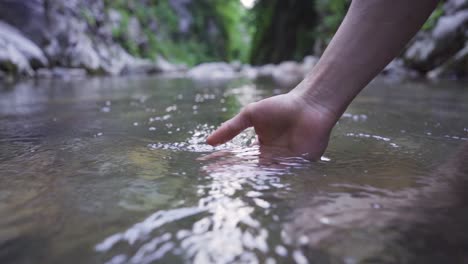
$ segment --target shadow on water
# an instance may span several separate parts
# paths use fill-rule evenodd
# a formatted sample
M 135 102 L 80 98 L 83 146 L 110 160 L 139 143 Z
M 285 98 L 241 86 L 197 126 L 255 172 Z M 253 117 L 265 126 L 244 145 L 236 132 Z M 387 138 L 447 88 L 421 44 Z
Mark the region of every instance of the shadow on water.
M 467 106 L 468 93 L 453 83 L 445 84 L 406 83 L 396 84 L 375 83 L 354 102 L 334 129 L 329 149 L 321 161 L 315 162 L 252 146 L 255 139 L 252 130 L 246 131 L 230 143 L 214 148 L 204 143 L 206 136 L 220 123 L 234 114 L 245 104 L 287 90 L 240 80 L 218 83 L 176 79 L 129 78 L 25 83 L 0 91 L 0 239 L 0 263 L 177 263 L 184 262 L 207 263 L 359 263 L 363 262 L 416 263 L 467 262 L 468 233 L 464 224 L 468 219 L 467 208 L 468 146 Z

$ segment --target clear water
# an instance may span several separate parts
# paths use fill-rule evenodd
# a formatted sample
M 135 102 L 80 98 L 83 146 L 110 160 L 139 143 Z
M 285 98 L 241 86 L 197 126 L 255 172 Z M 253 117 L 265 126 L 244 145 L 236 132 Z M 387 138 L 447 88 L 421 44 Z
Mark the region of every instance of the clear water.
M 0 263 L 308 263 L 460 263 L 468 260 L 468 136 L 468 91 L 462 83 L 387 83 L 377 80 L 358 97 L 333 131 L 330 147 L 320 162 L 310 162 L 297 157 L 278 157 L 249 146 L 254 136 L 249 130 L 229 144 L 214 148 L 204 144 L 206 135 L 247 103 L 288 90 L 269 84 L 255 84 L 240 80 L 228 82 L 196 82 L 184 79 L 144 78 L 103 78 L 89 80 L 24 82 L 0 87 Z

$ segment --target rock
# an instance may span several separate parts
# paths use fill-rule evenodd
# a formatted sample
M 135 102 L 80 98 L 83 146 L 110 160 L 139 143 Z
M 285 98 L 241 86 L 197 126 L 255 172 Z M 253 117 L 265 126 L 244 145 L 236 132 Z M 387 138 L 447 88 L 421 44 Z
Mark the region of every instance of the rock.
M 15 73 L 30 75 L 32 72 L 32 68 L 42 67 L 48 65 L 48 62 L 40 48 L 34 43 L 28 39 L 19 31 L 6 23 L 0 22 L 0 64 L 3 69 Z
M 412 79 L 416 78 L 420 76 L 417 71 L 410 69 L 406 67 L 403 60 L 397 58 L 388 64 L 381 73 L 384 76 L 389 79 L 394 80 Z
M 26 57 L 15 48 L 14 46 L 2 39 L 0 39 L 0 69 L 8 73 L 13 74 L 19 74 L 29 76 L 33 76 L 33 71 Z
M 158 56 L 155 63 L 156 67 L 156 71 L 148 73 L 165 73 L 170 72 L 183 71 L 187 70 L 187 67 L 183 65 L 176 65 L 171 63 L 165 59 L 161 56 Z
M 450 15 L 451 15 L 459 11 L 460 10 L 468 8 L 468 1 L 466 0 L 447 0 L 443 7 L 444 11 L 445 14 Z
M 273 78 L 274 71 L 276 66 L 272 64 L 267 64 L 257 68 L 257 79 L 260 80 L 268 79 L 272 80 Z
M 427 73 L 427 77 L 431 79 L 449 78 L 453 79 L 465 77 L 468 73 L 468 42 L 466 42 L 464 48 L 458 52 L 452 57 L 443 64 L 442 65 Z
M 191 78 L 198 79 L 231 79 L 240 76 L 240 74 L 234 70 L 234 69 L 230 64 L 223 62 L 212 62 L 208 63 L 203 63 L 196 66 L 188 71 L 187 76 Z
M 98 54 L 94 48 L 91 40 L 84 34 L 81 34 L 76 37 L 76 41 L 74 45 L 69 45 L 65 52 L 65 56 L 67 56 L 69 60 L 69 64 L 64 63 L 66 66 L 83 68 L 92 73 L 98 72 L 100 65 L 100 58 Z
M 467 26 L 468 20 L 468 10 L 464 10 L 452 15 L 448 16 L 444 16 L 439 19 L 435 27 L 432 32 L 432 36 L 437 40 L 447 39 L 451 40 L 454 39 L 458 32 L 464 33 L 463 25 Z
M 464 10 L 452 15 L 447 15 L 440 18 L 432 32 L 420 32 L 404 54 L 405 63 L 412 68 L 414 68 L 422 72 L 427 72 L 442 64 L 456 53 L 463 48 L 464 42 L 466 37 L 464 35 L 468 27 L 468 10 Z
M 141 74 L 153 74 L 166 73 L 170 73 L 182 71 L 186 68 L 172 64 L 159 55 L 155 62 L 147 59 L 129 58 L 126 63 L 124 70 L 123 69 L 122 74 L 128 75 Z
M 119 11 L 116 10 L 112 8 L 110 8 L 107 12 L 108 14 L 110 25 L 113 28 L 119 28 L 121 23 L 122 17 Z
M 55 67 L 57 68 L 50 69 L 42 68 L 37 70 L 35 74 L 36 78 L 47 79 L 51 78 L 70 79 L 83 78 L 87 76 L 87 74 L 86 70 L 78 68 L 71 68 Z
M 285 87 L 289 87 L 294 86 L 298 84 L 303 80 L 305 73 L 302 65 L 296 62 L 292 61 L 281 62 L 277 67 L 274 68 L 273 73 L 273 78 L 274 82 L 280 86 Z
M 305 75 L 309 73 L 316 64 L 318 63 L 319 59 L 318 57 L 312 56 L 306 56 L 303 61 L 302 66 L 305 73 Z
M 35 75 L 36 78 L 44 79 L 48 79 L 53 78 L 53 75 L 52 70 L 51 70 L 47 68 L 41 68 L 36 70 Z
M 243 66 L 241 62 L 239 61 L 233 61 L 229 63 L 234 70 L 235 71 L 239 72 L 240 71 L 242 70 Z
M 131 17 L 129 20 L 127 27 L 127 37 L 131 40 L 138 42 L 140 41 L 137 41 L 141 38 L 142 34 L 143 36 L 140 24 L 137 18 L 135 17 Z
M 25 36 L 37 45 L 39 46 L 47 40 L 47 20 L 46 13 L 44 9 L 45 4 L 43 0 L 2 0 L 0 3 L 0 16 L 1 20 L 7 23 L 21 32 Z
M 258 69 L 247 64 L 242 66 L 240 70 L 240 75 L 248 79 L 254 80 L 258 78 Z
M 111 75 L 119 75 L 125 73 L 126 69 L 137 60 L 137 59 L 132 56 L 126 52 L 123 48 L 118 45 L 110 45 L 103 43 L 99 44 L 98 42 L 95 47 L 99 56 L 100 62 L 100 70 L 105 73 Z

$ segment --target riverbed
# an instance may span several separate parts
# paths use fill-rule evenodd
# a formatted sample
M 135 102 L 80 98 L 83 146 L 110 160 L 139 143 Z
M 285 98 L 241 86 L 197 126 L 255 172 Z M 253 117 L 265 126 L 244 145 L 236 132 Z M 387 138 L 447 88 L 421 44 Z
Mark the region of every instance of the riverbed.
M 468 190 L 468 101 L 467 85 L 459 82 L 398 82 L 376 79 L 357 98 L 342 117 L 333 131 L 328 149 L 320 161 L 312 162 L 299 157 L 284 157 L 261 152 L 252 142 L 256 139 L 253 130 L 248 130 L 229 143 L 214 148 L 204 143 L 206 136 L 222 122 L 233 116 L 242 106 L 265 97 L 287 92 L 286 88 L 267 82 L 257 83 L 243 79 L 225 80 L 197 80 L 156 77 L 111 77 L 79 80 L 33 80 L 0 85 L 0 263 L 278 263 L 459 263 L 468 260 Z

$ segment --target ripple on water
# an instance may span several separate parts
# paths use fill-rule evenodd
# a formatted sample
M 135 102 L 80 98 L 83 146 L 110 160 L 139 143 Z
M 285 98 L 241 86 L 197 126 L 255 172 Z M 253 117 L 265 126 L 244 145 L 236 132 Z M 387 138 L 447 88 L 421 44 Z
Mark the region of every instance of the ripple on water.
M 364 133 L 347 133 L 346 136 L 351 137 L 360 138 L 364 138 L 371 139 L 383 142 L 385 142 L 390 146 L 396 148 L 400 147 L 390 139 L 390 138 L 377 135 L 368 134 Z
M 178 151 L 197 152 L 209 152 L 223 150 L 232 150 L 238 148 L 243 148 L 250 145 L 255 141 L 255 137 L 253 129 L 249 129 L 243 132 L 232 140 L 224 144 L 214 147 L 209 145 L 205 143 L 207 137 L 214 131 L 215 127 L 206 124 L 202 125 L 198 125 L 194 130 L 189 132 L 190 136 L 186 141 L 182 142 L 174 142 L 166 143 L 160 142 L 147 145 L 151 149 L 161 149 Z
M 291 169 L 308 166 L 309 162 L 299 157 L 277 158 L 261 157 L 258 146 L 246 147 L 246 142 L 251 142 L 252 134 L 245 133 L 231 143 L 215 148 L 205 146 L 204 141 L 213 128 L 206 126 L 199 126 L 191 135 L 187 142 L 149 146 L 153 148 L 162 148 L 180 151 L 213 152 L 199 159 L 202 164 L 201 171 L 204 178 L 197 187 L 198 201 L 191 206 L 181 207 L 158 211 L 128 229 L 110 236 L 95 246 L 96 251 L 106 254 L 110 263 L 147 263 L 170 256 L 183 254 L 182 258 L 197 263 L 259 262 L 273 256 L 299 261 L 306 259 L 299 247 L 289 244 L 284 240 L 277 241 L 276 237 L 280 237 L 281 227 L 275 219 L 277 204 L 270 202 L 271 197 L 288 190 L 289 186 L 281 181 L 282 176 L 291 174 Z M 123 255 L 118 252 L 119 246 L 132 247 L 135 254 Z M 276 223 L 277 227 L 268 231 L 265 227 L 265 223 Z M 273 248 L 282 248 L 276 253 Z

